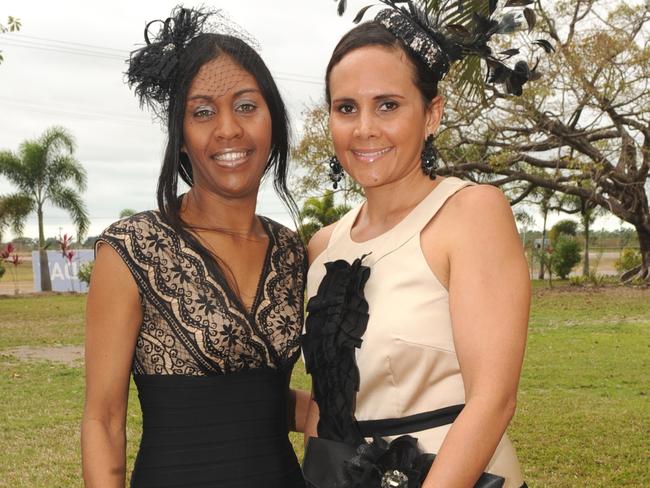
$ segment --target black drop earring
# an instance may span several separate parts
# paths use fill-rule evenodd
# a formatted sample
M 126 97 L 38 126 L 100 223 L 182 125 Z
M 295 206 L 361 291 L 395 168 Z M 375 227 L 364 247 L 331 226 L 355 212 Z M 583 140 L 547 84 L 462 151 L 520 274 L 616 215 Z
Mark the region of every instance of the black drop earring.
M 333 184 L 333 187 L 335 190 L 338 189 L 338 184 L 343 177 L 343 169 L 336 155 L 333 155 L 329 160 L 329 177 Z
M 423 173 L 433 180 L 436 178 L 436 170 L 438 167 L 438 153 L 434 145 L 434 138 L 433 134 L 429 134 L 425 141 L 421 156 L 421 166 Z

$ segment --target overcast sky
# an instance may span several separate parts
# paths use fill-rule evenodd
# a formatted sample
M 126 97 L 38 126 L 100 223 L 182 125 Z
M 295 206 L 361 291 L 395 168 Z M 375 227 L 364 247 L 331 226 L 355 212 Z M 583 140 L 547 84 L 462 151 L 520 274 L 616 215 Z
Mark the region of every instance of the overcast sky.
M 85 196 L 92 223 L 88 235 L 94 235 L 118 218 L 119 211 L 127 207 L 142 210 L 155 207 L 155 186 L 165 140 L 162 130 L 146 111 L 140 110 L 136 99 L 124 83 L 123 74 L 129 52 L 143 43 L 143 31 L 146 21 L 166 17 L 178 1 L 83 1 L 61 0 L 57 1 L 3 0 L 0 6 L 0 21 L 5 25 L 8 14 L 21 19 L 21 32 L 0 35 L 0 46 L 5 60 L 0 66 L 0 148 L 15 151 L 23 140 L 36 137 L 53 125 L 65 126 L 74 134 L 78 145 L 76 156 L 88 172 L 88 189 Z M 336 4 L 330 0 L 232 0 L 209 3 L 215 7 L 224 9 L 232 20 L 241 25 L 260 42 L 262 56 L 274 74 L 290 111 L 295 133 L 300 130 L 300 114 L 305 105 L 321 100 L 324 87 L 322 80 L 325 66 L 338 38 L 352 26 L 351 20 L 365 0 L 351 0 L 349 13 L 343 18 L 336 16 Z M 259 197 L 257 212 L 287 223 L 288 218 L 281 203 L 270 188 L 264 188 Z M 46 236 L 75 231 L 66 213 L 49 207 L 46 211 Z M 38 234 L 34 216 L 26 228 L 25 235 L 34 237 Z M 13 190 L 7 181 L 0 177 L 0 195 Z M 186 1 L 186 7 L 202 3 Z
M 21 32 L 0 35 L 0 48 L 5 59 L 0 66 L 0 149 L 16 150 L 23 140 L 37 137 L 50 127 L 56 125 L 66 127 L 74 134 L 78 146 L 76 156 L 88 172 L 88 190 L 84 196 L 91 218 L 90 235 L 95 235 L 118 217 L 120 210 L 127 208 L 139 210 L 155 208 L 155 186 L 165 140 L 162 130 L 146 111 L 140 110 L 136 99 L 124 83 L 123 74 L 129 52 L 143 43 L 143 31 L 146 21 L 167 17 L 177 1 L 75 0 L 3 0 L 0 4 L 0 22 L 5 24 L 8 15 L 18 17 L 22 23 Z M 352 25 L 352 17 L 371 0 L 350 0 L 347 14 L 342 19 L 336 15 L 336 3 L 330 0 L 231 0 L 213 2 L 208 5 L 223 9 L 259 41 L 262 55 L 274 74 L 291 113 L 295 135 L 300 133 L 300 114 L 304 107 L 322 99 L 324 69 L 336 42 Z M 282 205 L 270 188 L 264 188 L 258 200 L 258 212 L 285 223 L 290 222 Z M 67 213 L 55 208 L 46 208 L 46 236 L 75 232 Z M 31 217 L 24 235 L 37 237 L 36 220 Z M 7 181 L 0 177 L 0 195 L 13 190 Z M 619 219 L 600 219 L 598 223 L 617 228 Z M 208 2 L 187 1 L 183 5 L 190 6 Z

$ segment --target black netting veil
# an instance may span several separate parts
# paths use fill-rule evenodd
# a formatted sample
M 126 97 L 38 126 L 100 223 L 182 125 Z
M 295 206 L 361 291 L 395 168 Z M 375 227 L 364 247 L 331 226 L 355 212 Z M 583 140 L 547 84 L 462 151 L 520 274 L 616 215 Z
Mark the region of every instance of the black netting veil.
M 144 36 L 145 45 L 131 52 L 126 73 L 127 84 L 135 91 L 142 107 L 146 106 L 162 121 L 166 120 L 170 102 L 187 84 L 186 78 L 189 70 L 196 66 L 197 56 L 205 47 L 200 45 L 210 44 L 206 37 L 215 36 L 229 36 L 241 40 L 239 52 L 225 53 L 237 60 L 247 55 L 246 49 L 260 50 L 257 41 L 241 27 L 228 18 L 222 10 L 210 9 L 203 7 L 189 9 L 181 6 L 176 6 L 167 19 L 150 21 L 145 25 Z M 216 97 L 226 92 L 241 78 L 241 73 L 222 71 L 212 85 L 218 92 L 210 93 Z M 216 42 L 209 46 L 213 51 L 212 55 L 220 54 Z M 236 47 L 237 43 L 229 43 Z

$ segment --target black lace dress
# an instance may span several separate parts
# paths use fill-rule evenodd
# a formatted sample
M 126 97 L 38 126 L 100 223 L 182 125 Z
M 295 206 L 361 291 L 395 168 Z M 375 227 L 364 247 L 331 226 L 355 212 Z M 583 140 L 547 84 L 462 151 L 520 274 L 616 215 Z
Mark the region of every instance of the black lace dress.
M 304 248 L 294 232 L 268 219 L 259 217 L 269 237 L 269 244 L 253 307 L 248 312 L 222 278 L 211 272 L 192 244 L 184 240 L 152 210 L 117 222 L 104 231 L 99 240 L 115 248 L 129 268 L 138 285 L 143 313 L 133 364 L 133 373 L 143 413 L 143 433 L 131 481 L 131 487 L 290 488 L 304 486 L 299 466 L 288 438 L 287 417 L 287 395 L 290 373 L 299 353 L 299 338 L 303 315 L 303 296 L 306 259 Z

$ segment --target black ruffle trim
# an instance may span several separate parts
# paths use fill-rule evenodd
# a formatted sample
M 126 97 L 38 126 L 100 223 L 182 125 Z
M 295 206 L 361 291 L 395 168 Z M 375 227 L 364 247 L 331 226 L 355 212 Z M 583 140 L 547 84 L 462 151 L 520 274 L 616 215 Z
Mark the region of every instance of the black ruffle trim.
M 319 437 L 340 441 L 356 446 L 364 441 L 354 416 L 356 397 L 360 382 L 360 378 L 355 356 L 355 349 L 360 347 L 368 322 L 368 304 L 364 295 L 364 287 L 370 275 L 370 268 L 362 264 L 363 256 L 350 264 L 343 260 L 325 263 L 326 274 L 319 286 L 317 294 L 309 300 L 307 307 L 308 316 L 302 342 L 307 372 L 312 375 L 313 394 L 321 412 L 317 430 Z

